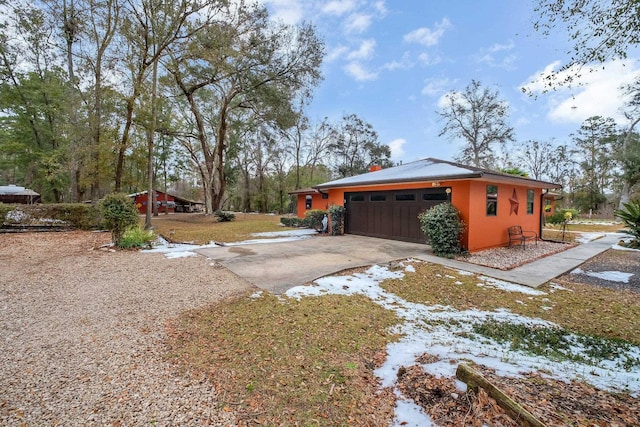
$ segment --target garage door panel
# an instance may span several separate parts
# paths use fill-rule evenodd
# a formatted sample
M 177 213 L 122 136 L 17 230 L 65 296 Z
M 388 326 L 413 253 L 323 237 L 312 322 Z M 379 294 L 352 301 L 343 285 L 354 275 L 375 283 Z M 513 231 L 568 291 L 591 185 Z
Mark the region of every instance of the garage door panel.
M 437 189 L 401 190 L 382 192 L 369 192 L 349 193 L 345 194 L 347 200 L 346 229 L 347 233 L 423 243 L 427 240 L 419 225 L 418 214 L 448 199 L 448 195 L 443 188 Z

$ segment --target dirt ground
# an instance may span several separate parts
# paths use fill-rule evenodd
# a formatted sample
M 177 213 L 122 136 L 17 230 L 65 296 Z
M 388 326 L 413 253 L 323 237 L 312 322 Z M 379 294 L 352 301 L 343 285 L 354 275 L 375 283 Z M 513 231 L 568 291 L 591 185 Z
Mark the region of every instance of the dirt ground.
M 575 270 L 566 274 L 559 278 L 561 280 L 567 280 L 572 282 L 604 287 L 620 290 L 625 289 L 640 293 L 640 251 L 624 251 L 611 249 L 589 260 L 579 267 L 578 271 Z M 611 272 L 626 273 L 632 275 L 622 280 L 610 280 L 617 276 Z
M 195 375 L 187 375 L 165 360 L 166 323 L 184 312 L 252 290 L 252 286 L 227 270 L 215 267 L 204 257 L 196 256 L 172 260 L 161 255 L 132 251 L 116 251 L 102 246 L 110 240 L 109 233 L 76 232 L 0 234 L 0 426 L 65 426 L 146 425 L 167 426 L 184 425 L 235 426 L 234 415 L 219 409 L 216 386 Z
M 165 322 L 186 310 L 251 289 L 249 285 L 224 268 L 213 268 L 203 256 L 169 260 L 160 255 L 100 249 L 110 238 L 108 233 L 71 232 L 63 233 L 0 234 L 0 321 L 2 341 L 0 348 L 0 425 L 132 425 L 152 422 L 156 425 L 234 425 L 233 415 L 216 411 L 217 392 L 201 378 L 185 378 L 162 360 Z M 637 400 L 622 396 L 613 396 L 582 384 L 545 381 L 538 376 L 525 378 L 520 381 L 501 379 L 484 370 L 486 376 L 520 401 L 549 425 L 636 425 L 640 411 Z M 493 425 L 513 425 L 490 398 L 457 393 L 453 380 L 430 377 L 417 367 L 409 367 L 400 379 L 400 389 L 427 410 L 439 425 L 481 425 L 478 420 L 491 420 Z M 610 250 L 583 264 L 581 270 L 595 272 L 614 271 L 632 273 L 627 282 L 612 281 L 583 274 L 567 274 L 562 278 L 579 283 L 640 292 L 640 253 Z M 577 414 L 578 421 L 559 417 L 550 402 L 559 398 L 567 407 L 562 412 Z M 91 283 L 90 289 L 82 287 L 82 283 Z

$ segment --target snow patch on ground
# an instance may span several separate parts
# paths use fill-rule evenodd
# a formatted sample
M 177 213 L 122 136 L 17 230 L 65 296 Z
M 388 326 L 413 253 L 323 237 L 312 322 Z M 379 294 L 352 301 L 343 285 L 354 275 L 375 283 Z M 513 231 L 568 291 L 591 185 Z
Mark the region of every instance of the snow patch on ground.
M 479 276 L 478 278 L 484 282 L 476 285 L 479 286 L 489 287 L 506 291 L 511 292 L 519 292 L 525 294 L 537 296 L 540 295 L 546 295 L 546 293 L 527 286 L 516 284 L 509 282 L 485 276 Z
M 628 273 L 616 271 L 602 271 L 600 272 L 587 270 L 583 270 L 579 268 L 577 268 L 573 270 L 572 269 L 571 274 L 581 274 L 609 281 L 616 282 L 628 283 L 630 278 L 635 274 L 632 273 Z
M 591 241 L 599 239 L 605 236 L 605 234 L 603 233 L 599 233 L 595 232 L 591 233 L 587 232 L 580 232 L 578 237 L 576 238 L 576 242 L 579 243 L 587 243 Z
M 430 425 L 430 420 L 417 406 L 402 397 L 396 385 L 398 367 L 415 365 L 417 357 L 426 352 L 440 357 L 438 362 L 422 365 L 426 372 L 439 377 L 455 378 L 455 371 L 459 360 L 468 360 L 494 368 L 498 375 L 520 377 L 523 372 L 543 370 L 546 376 L 566 381 L 574 379 L 583 380 L 597 387 L 612 390 L 627 391 L 635 395 L 640 394 L 640 368 L 636 367 L 629 371 L 621 370 L 615 365 L 626 357 L 640 358 L 640 348 L 632 346 L 630 350 L 616 360 L 593 364 L 563 361 L 559 362 L 509 349 L 508 345 L 498 343 L 490 339 L 476 335 L 473 331 L 473 325 L 490 320 L 551 328 L 554 324 L 540 319 L 524 317 L 503 309 L 493 311 L 467 310 L 460 311 L 448 306 L 436 305 L 431 306 L 409 302 L 383 289 L 380 285 L 384 279 L 404 277 L 404 273 L 377 266 L 373 266 L 365 272 L 344 276 L 329 276 L 316 280 L 313 284 L 295 287 L 286 292 L 286 297 L 297 298 L 334 294 L 347 295 L 360 294 L 366 296 L 384 308 L 393 311 L 402 321 L 393 331 L 401 336 L 400 340 L 387 346 L 387 360 L 375 373 L 380 379 L 383 387 L 393 387 L 400 398 L 397 403 L 395 425 Z M 528 293 L 526 288 L 500 281 L 494 285 L 507 290 Z M 589 360 L 583 348 L 577 345 L 574 350 L 582 354 Z M 553 284 L 555 290 L 564 289 Z M 539 291 L 533 295 L 545 294 Z
M 224 244 L 224 246 L 236 246 L 252 244 L 263 244 L 287 242 L 307 239 L 318 233 L 314 230 L 306 229 L 297 229 L 295 230 L 281 231 L 275 232 L 253 233 L 252 236 L 257 237 L 274 237 L 270 239 L 254 239 Z M 178 258 L 197 255 L 195 251 L 199 249 L 208 248 L 218 248 L 223 246 L 213 242 L 203 245 L 198 245 L 178 243 L 171 243 L 159 236 L 154 245 L 153 249 L 143 250 L 143 252 L 154 253 L 164 253 L 166 258 Z

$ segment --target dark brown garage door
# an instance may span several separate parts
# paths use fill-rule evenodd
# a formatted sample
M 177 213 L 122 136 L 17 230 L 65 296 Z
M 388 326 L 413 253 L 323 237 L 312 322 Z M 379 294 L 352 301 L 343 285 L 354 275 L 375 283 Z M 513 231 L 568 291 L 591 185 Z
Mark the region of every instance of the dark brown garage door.
M 425 235 L 420 228 L 418 217 L 420 213 L 440 203 L 450 200 L 450 189 L 443 187 L 425 189 L 370 192 L 345 192 L 346 206 L 345 232 L 354 234 L 398 240 L 422 243 L 426 241 Z

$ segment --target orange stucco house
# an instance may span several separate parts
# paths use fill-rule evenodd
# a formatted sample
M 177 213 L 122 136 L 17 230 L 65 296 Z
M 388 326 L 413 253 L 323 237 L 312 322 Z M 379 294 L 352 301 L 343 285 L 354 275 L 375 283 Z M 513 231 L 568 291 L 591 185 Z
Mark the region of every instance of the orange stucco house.
M 297 215 L 302 218 L 309 209 L 327 209 L 332 205 L 344 206 L 346 210 L 345 233 L 423 243 L 427 239 L 420 227 L 418 214 L 439 203 L 449 201 L 459 210 L 467 229 L 462 238 L 462 245 L 470 251 L 475 251 L 508 244 L 507 227 L 518 224 L 525 230 L 535 231 L 540 235 L 544 213 L 545 196 L 549 190 L 562 188 L 557 184 L 521 177 L 432 158 L 428 158 L 393 167 L 336 180 L 293 192 L 297 197 Z

